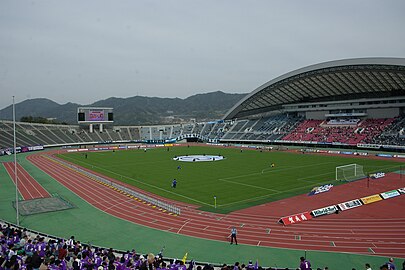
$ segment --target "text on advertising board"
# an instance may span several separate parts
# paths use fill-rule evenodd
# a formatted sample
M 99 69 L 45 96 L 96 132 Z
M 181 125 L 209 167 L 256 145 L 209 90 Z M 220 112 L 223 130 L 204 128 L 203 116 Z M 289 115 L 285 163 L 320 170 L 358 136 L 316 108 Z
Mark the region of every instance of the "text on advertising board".
M 363 203 L 364 204 L 369 204 L 374 202 L 381 201 L 382 199 L 380 195 L 378 194 L 374 194 L 376 195 L 372 195 L 370 196 L 364 197 L 360 199 Z
M 356 200 L 349 201 L 342 203 L 338 204 L 339 208 L 343 211 L 353 208 L 357 207 L 362 206 L 362 204 L 360 200 L 358 199 L 354 199 Z
M 317 186 L 319 187 L 314 187 L 308 195 L 309 196 L 315 195 L 321 193 L 330 191 L 330 190 L 333 186 L 333 184 L 325 184 L 327 185 Z
M 298 223 L 304 221 L 306 221 L 312 219 L 312 217 L 309 212 L 303 212 L 303 213 L 292 215 L 284 217 L 281 218 L 281 220 L 284 225 L 288 225 Z
M 383 199 L 387 199 L 395 197 L 400 195 L 400 193 L 396 190 L 391 190 L 393 191 L 389 191 L 382 193 L 379 194 L 383 197 Z
M 312 216 L 316 217 L 324 215 L 334 214 L 339 209 L 335 206 L 337 205 L 333 205 L 331 206 L 330 206 L 314 210 L 311 213 Z

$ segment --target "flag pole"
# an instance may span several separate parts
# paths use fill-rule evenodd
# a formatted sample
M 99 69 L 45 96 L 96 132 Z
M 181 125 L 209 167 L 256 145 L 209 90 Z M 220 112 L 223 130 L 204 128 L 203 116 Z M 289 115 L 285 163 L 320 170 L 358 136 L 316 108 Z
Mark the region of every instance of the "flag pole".
M 19 207 L 18 188 L 18 184 L 17 167 L 16 148 L 16 135 L 15 116 L 15 98 L 13 95 L 13 104 L 12 109 L 13 107 L 13 139 L 14 165 L 14 172 L 16 191 L 15 190 L 16 202 L 16 221 L 18 227 L 19 225 Z

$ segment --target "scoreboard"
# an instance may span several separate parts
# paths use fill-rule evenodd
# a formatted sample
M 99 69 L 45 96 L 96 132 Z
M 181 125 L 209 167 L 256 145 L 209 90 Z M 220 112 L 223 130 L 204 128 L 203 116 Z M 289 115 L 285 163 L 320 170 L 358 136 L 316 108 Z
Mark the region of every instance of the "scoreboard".
M 92 124 L 103 123 L 113 123 L 114 119 L 113 114 L 113 108 L 109 108 L 89 107 L 78 107 L 77 115 L 77 119 L 79 124 L 90 123 L 88 124 L 94 123 Z

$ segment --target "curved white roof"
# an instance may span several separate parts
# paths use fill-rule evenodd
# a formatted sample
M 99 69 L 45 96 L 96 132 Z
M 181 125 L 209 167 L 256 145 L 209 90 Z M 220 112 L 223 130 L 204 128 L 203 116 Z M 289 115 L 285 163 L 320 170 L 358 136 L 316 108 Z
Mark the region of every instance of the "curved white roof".
M 405 58 L 358 58 L 333 61 L 316 64 L 295 70 L 280 76 L 268 82 L 257 88 L 239 102 L 225 115 L 224 119 L 230 119 L 244 117 L 251 115 L 279 109 L 284 104 L 333 100 L 340 100 L 367 97 L 376 97 L 401 96 L 405 95 Z

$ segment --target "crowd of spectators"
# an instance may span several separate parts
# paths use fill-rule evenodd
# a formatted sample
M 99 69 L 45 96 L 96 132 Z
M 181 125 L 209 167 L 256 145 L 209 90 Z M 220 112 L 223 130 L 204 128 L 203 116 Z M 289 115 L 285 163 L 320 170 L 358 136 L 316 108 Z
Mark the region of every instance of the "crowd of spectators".
M 115 269 L 118 270 L 129 270 L 133 269 L 146 270 L 156 270 L 160 269 L 165 270 L 190 270 L 195 266 L 192 260 L 187 268 L 183 260 L 173 260 L 168 263 L 163 259 L 162 252 L 157 255 L 150 253 L 146 255 L 139 255 L 134 250 L 121 253 L 116 252 L 112 248 L 108 249 L 93 247 L 90 245 L 83 245 L 72 236 L 70 239 L 45 239 L 45 237 L 38 235 L 34 236 L 28 231 L 4 225 L 0 231 L 0 269 L 9 270 L 25 269 L 76 270 L 88 269 L 105 270 Z M 213 270 L 206 267 L 205 270 Z
M 364 143 L 366 144 L 373 143 L 374 139 L 382 133 L 394 120 L 392 117 L 387 119 L 367 119 L 360 122 L 356 125 L 351 124 L 349 125 L 329 125 L 322 120 L 306 120 L 299 125 L 294 131 L 284 137 L 283 140 L 292 141 L 311 141 L 325 143 L 334 143 L 338 142 L 353 145 L 360 143 Z
M 172 259 L 167 259 L 163 257 L 163 249 L 156 255 L 150 253 L 145 255 L 136 253 L 135 248 L 131 251 L 119 252 L 112 249 L 93 247 L 87 244 L 82 244 L 72 236 L 68 239 L 59 239 L 51 238 L 32 233 L 26 230 L 6 225 L 0 226 L 0 270 L 15 270 L 19 269 L 26 270 L 36 269 L 45 270 L 80 270 L 84 269 L 99 270 L 131 270 L 135 269 L 140 270 L 264 270 L 259 264 L 251 261 L 247 264 L 236 262 L 230 265 L 214 266 L 208 263 L 197 263 L 193 260 L 186 263 L 186 254 L 182 260 Z M 297 262 L 298 267 L 297 270 L 306 270 L 310 269 L 325 270 L 330 269 L 326 266 L 322 268 L 311 268 L 311 264 L 306 258 L 302 257 Z M 394 270 L 399 268 L 395 268 L 394 260 L 391 257 L 380 269 Z M 291 270 L 296 268 L 283 268 L 271 267 L 266 270 Z M 370 264 L 364 264 L 367 270 L 371 269 Z M 402 265 L 402 270 L 405 270 L 405 260 Z

